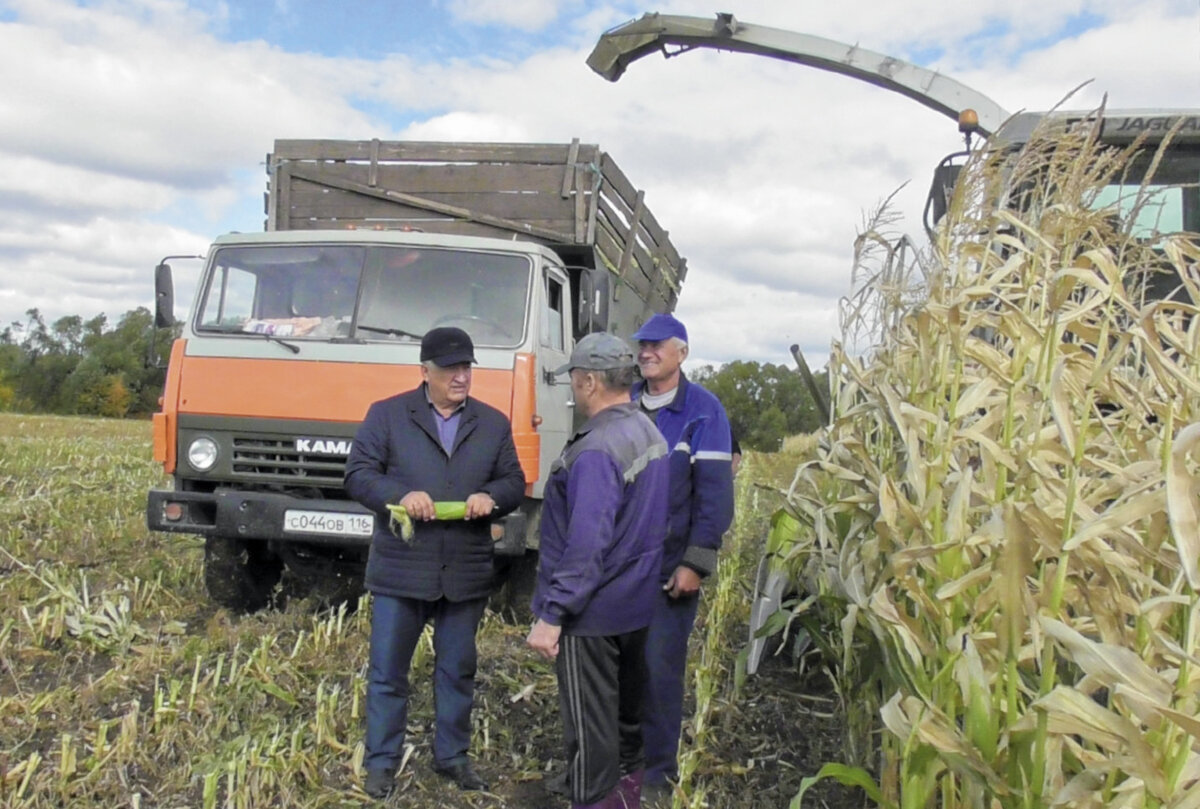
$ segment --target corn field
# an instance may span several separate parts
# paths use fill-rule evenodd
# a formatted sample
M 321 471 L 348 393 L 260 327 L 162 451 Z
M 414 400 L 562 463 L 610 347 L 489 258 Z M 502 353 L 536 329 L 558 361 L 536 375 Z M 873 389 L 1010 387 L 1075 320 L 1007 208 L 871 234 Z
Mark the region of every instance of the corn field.
M 1138 238 L 1132 224 L 1150 202 L 1147 187 L 1133 190 L 1123 209 L 1098 204 L 1102 187 L 1120 180 L 1142 143 L 1121 151 L 1100 148 L 1086 124 L 1064 134 L 1043 132 L 1014 157 L 977 150 L 966 165 L 929 255 L 895 249 L 886 210 L 858 243 L 859 290 L 843 310 L 843 336 L 831 360 L 834 415 L 813 457 L 800 464 L 788 491 L 788 508 L 800 528 L 779 561 L 799 588 L 790 619 L 826 636 L 825 651 L 847 713 L 847 756 L 818 775 L 862 786 L 883 807 L 1200 807 L 1200 657 L 1200 544 L 1194 459 L 1200 403 L 1200 249 L 1192 236 Z M 1177 290 L 1167 299 L 1153 300 L 1145 290 L 1164 273 Z M 809 806 L 810 777 L 792 804 Z

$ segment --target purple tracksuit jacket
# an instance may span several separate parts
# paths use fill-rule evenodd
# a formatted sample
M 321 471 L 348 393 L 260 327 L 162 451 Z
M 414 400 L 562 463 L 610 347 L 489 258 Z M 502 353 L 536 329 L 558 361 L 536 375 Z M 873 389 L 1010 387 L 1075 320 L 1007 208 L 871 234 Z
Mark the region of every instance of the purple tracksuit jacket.
M 552 464 L 543 502 L 538 580 L 532 604 L 533 614 L 551 624 L 562 626 L 565 634 L 603 636 L 622 634 L 647 626 L 654 609 L 667 530 L 669 467 L 666 443 L 653 423 L 633 402 L 607 408 L 594 415 L 568 442 L 560 458 Z

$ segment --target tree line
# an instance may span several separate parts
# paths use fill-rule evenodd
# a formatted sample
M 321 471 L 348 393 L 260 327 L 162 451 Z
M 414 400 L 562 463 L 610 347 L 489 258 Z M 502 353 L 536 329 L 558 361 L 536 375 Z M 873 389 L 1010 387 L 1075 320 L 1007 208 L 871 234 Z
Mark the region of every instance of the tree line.
M 787 366 L 749 361 L 733 361 L 716 368 L 708 364 L 689 374 L 689 378 L 701 384 L 717 396 L 725 408 L 734 434 L 743 448 L 771 452 L 778 451 L 786 437 L 816 430 L 822 426 L 818 408 L 799 373 Z M 826 373 L 815 374 L 818 391 L 828 388 Z
M 0 332 L 0 410 L 114 417 L 142 417 L 157 410 L 165 376 L 165 358 L 174 335 L 167 329 L 154 330 L 152 313 L 142 306 L 124 313 L 114 326 L 103 313 L 87 320 L 77 315 L 64 316 L 48 324 L 37 308 L 27 310 L 25 322 L 13 322 Z M 818 410 L 798 373 L 784 365 L 735 360 L 718 368 L 706 364 L 690 375 L 714 393 L 724 403 L 734 432 L 743 448 L 776 452 L 787 436 L 814 431 L 821 425 Z M 825 388 L 824 375 L 818 375 L 818 387 Z
M 151 311 L 141 306 L 123 314 L 114 326 L 103 313 L 87 320 L 77 315 L 62 316 L 49 325 L 37 308 L 27 310 L 25 322 L 15 321 L 0 331 L 0 410 L 114 417 L 139 417 L 157 411 L 165 375 L 164 358 L 173 337 L 170 329 L 154 330 Z

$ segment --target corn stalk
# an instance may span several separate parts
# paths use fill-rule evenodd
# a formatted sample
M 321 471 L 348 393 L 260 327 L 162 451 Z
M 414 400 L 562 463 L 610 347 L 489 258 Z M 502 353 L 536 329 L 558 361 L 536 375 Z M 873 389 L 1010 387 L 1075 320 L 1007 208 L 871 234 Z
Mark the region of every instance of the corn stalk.
M 1128 211 L 1096 207 L 1100 189 L 1122 175 L 1141 143 L 1123 151 L 1101 148 L 1087 126 L 1034 138 L 1015 158 L 980 150 L 965 167 L 930 256 L 907 263 L 873 230 L 860 239 L 859 261 L 882 263 L 843 311 L 844 338 L 831 356 L 835 414 L 814 458 L 800 467 L 787 500 L 805 527 L 786 558 L 794 580 L 818 599 L 822 623 L 842 637 L 838 674 L 845 699 L 886 728 L 876 783 L 880 803 L 903 807 L 1200 806 L 1200 723 L 1197 719 L 1198 542 L 1188 441 L 1171 453 L 1177 432 L 1198 419 L 1200 252 L 1188 237 L 1134 238 L 1132 225 L 1147 197 L 1141 193 Z M 1171 300 L 1148 300 L 1146 284 L 1166 268 L 1178 274 L 1180 289 Z M 869 332 L 881 337 L 865 354 L 844 349 Z M 1175 534 L 1167 523 L 1168 477 L 1178 506 Z M 871 312 L 870 328 L 856 319 Z

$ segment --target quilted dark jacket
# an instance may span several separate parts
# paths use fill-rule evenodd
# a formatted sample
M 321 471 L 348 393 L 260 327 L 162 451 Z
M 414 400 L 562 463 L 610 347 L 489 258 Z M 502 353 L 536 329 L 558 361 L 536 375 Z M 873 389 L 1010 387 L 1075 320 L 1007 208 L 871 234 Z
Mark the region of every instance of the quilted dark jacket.
M 487 492 L 498 506 L 492 518 L 512 512 L 522 501 L 525 483 L 507 418 L 495 408 L 468 397 L 450 454 L 441 445 L 430 406 L 423 387 L 372 404 L 357 432 L 346 466 L 345 487 L 350 496 L 377 514 L 366 574 L 366 588 L 376 594 L 431 600 L 461 601 L 489 595 L 492 586 L 493 558 L 489 519 L 416 522 L 414 537 L 407 543 L 389 532 L 386 505 L 398 503 L 409 491 L 427 491 L 434 501 L 462 501 L 475 492 Z

